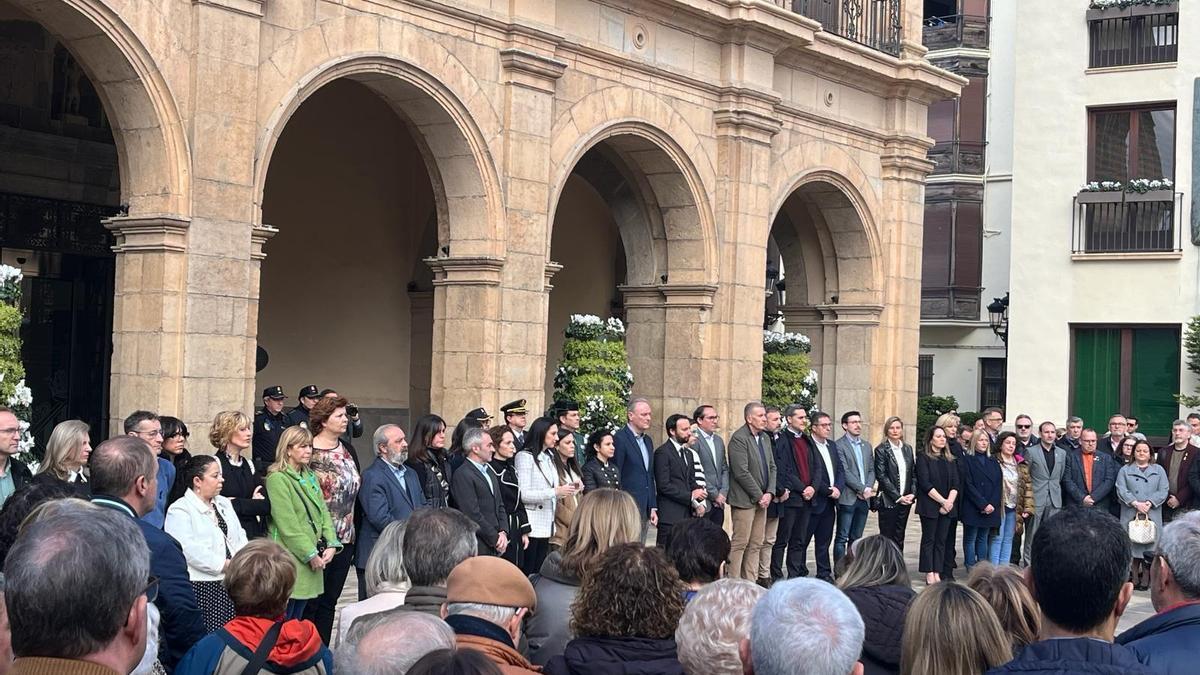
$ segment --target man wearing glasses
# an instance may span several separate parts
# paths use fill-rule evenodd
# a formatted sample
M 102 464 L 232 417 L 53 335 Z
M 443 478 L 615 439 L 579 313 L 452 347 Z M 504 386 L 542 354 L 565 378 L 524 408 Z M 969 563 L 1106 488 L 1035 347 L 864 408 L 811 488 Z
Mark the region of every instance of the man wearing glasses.
M 717 433 L 719 426 L 719 416 L 712 405 L 702 405 L 694 411 L 696 437 L 693 445 L 700 457 L 705 475 L 705 485 L 710 503 L 712 507 L 706 517 L 716 524 L 723 527 L 725 518 L 725 506 L 729 489 L 729 470 L 724 441 Z
M 1017 452 L 1023 455 L 1025 450 L 1040 442 L 1039 439 L 1032 434 L 1032 420 L 1029 415 L 1021 414 L 1015 418 L 1015 427 L 1018 443 Z
M 16 458 L 19 451 L 19 442 L 21 435 L 21 430 L 19 420 L 9 408 L 0 406 L 0 506 L 15 492 L 29 482 L 33 478 L 31 472 L 26 465 Z
M 1003 412 L 997 407 L 988 407 L 983 410 L 981 417 L 984 423 L 984 427 L 990 439 L 992 445 L 994 446 L 1003 425 L 1004 419 Z
M 163 440 L 160 420 L 154 412 L 139 410 L 129 415 L 124 421 L 123 427 L 126 435 L 140 438 L 148 444 L 157 460 L 158 468 L 156 501 L 154 509 L 142 517 L 145 521 L 161 529 L 164 525 L 167 498 L 175 480 L 176 470 L 173 464 L 160 456 Z

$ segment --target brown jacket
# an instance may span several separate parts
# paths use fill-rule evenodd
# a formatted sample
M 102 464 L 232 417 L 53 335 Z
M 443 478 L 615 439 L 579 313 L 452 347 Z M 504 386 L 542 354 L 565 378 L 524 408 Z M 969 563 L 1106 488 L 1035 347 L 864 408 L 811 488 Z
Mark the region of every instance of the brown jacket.
M 1029 466 L 1024 460 L 1017 464 L 1018 474 L 1018 489 L 1016 509 L 1017 520 L 1015 526 L 1015 532 L 1020 534 L 1023 530 L 1024 519 L 1020 517 L 1022 513 L 1035 513 L 1035 504 Z
M 83 661 L 42 657 L 23 657 L 15 660 L 10 671 L 13 675 L 120 675 L 115 671 L 105 666 Z
M 532 664 L 515 650 L 502 643 L 487 638 L 461 634 L 456 636 L 456 643 L 458 647 L 472 649 L 483 653 L 489 660 L 497 665 L 502 673 L 509 675 L 522 675 L 530 673 L 541 673 L 541 668 Z

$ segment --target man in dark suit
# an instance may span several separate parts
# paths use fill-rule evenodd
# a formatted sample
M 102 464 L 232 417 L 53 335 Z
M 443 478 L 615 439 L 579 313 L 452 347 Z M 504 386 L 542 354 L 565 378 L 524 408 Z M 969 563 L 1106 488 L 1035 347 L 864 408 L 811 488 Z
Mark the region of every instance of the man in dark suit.
M 499 483 L 490 466 L 495 450 L 491 437 L 481 429 L 469 429 L 462 435 L 465 460 L 460 469 L 453 474 L 451 485 L 451 494 L 457 507 L 475 523 L 480 554 L 503 555 L 509 545 L 507 533 L 507 518 Z
M 719 416 L 712 405 L 701 405 L 695 410 L 693 419 L 695 436 L 694 446 L 704 469 L 708 494 L 709 510 L 706 517 L 723 528 L 729 489 L 729 472 L 724 440 L 717 433 L 719 426 Z
M 500 408 L 505 424 L 512 432 L 516 446 L 519 449 L 524 447 L 527 414 L 526 399 L 519 399 L 504 405 Z
M 657 525 L 658 519 L 656 493 L 653 471 L 653 452 L 650 438 L 646 435 L 651 425 L 651 409 L 647 400 L 643 398 L 634 398 L 627 408 L 627 425 L 614 434 L 615 455 L 613 459 L 620 473 L 621 488 L 630 493 L 642 514 L 643 522 L 642 538 L 645 539 L 647 525 Z
M 832 583 L 833 579 L 830 558 L 830 549 L 833 538 L 836 508 L 840 495 L 845 489 L 845 474 L 837 452 L 830 440 L 832 432 L 832 421 L 828 413 L 818 412 L 811 416 L 810 444 L 813 450 L 814 461 L 812 467 L 814 492 L 808 529 L 803 542 L 804 550 L 815 536 L 816 543 L 814 553 L 818 578 Z
M 728 448 L 731 484 L 728 502 L 731 508 L 732 528 L 730 563 L 728 575 L 753 581 L 757 580 L 768 508 L 774 496 L 777 478 L 773 450 L 770 445 L 770 436 L 766 429 L 767 421 L 765 407 L 761 402 L 753 401 L 744 407 L 745 424 L 731 436 Z
M 805 433 L 808 417 L 804 408 L 796 403 L 785 408 L 786 428 L 782 431 L 774 446 L 774 451 L 778 477 L 777 490 L 786 490 L 787 496 L 781 504 L 780 526 L 772 549 L 770 570 L 772 581 L 783 578 L 785 553 L 787 578 L 794 578 L 807 575 L 806 562 L 806 539 L 815 489 L 812 485 L 813 450 Z
M 358 497 L 362 513 L 359 529 L 356 556 L 360 599 L 365 599 L 365 568 L 373 548 L 384 528 L 392 522 L 405 520 L 417 509 L 426 506 L 424 494 L 415 471 L 408 469 L 405 464 L 408 457 L 408 446 L 404 432 L 398 425 L 386 424 L 376 430 L 372 438 L 378 459 L 362 473 L 362 482 Z
M 701 517 L 705 511 L 705 501 L 707 494 L 705 488 L 697 479 L 703 480 L 703 471 L 698 478 L 696 471 L 696 462 L 692 450 L 688 444 L 691 439 L 691 423 L 685 415 L 673 414 L 665 421 L 669 440 L 656 449 L 653 463 L 659 509 L 659 519 L 657 527 L 657 546 L 666 549 L 671 540 L 673 526 L 693 517 Z
M 161 619 L 160 661 L 169 669 L 173 669 L 186 652 L 207 633 L 188 574 L 187 563 L 180 544 L 163 530 L 140 518 L 154 509 L 156 502 L 157 463 L 149 445 L 143 440 L 129 435 L 108 440 L 95 447 L 89 460 L 92 503 L 124 513 L 134 520 L 143 533 L 150 552 L 150 571 L 158 580 L 159 592 L 154 604 L 159 608 Z
M 1072 453 L 1067 456 L 1067 466 L 1063 477 L 1062 488 L 1066 493 L 1065 505 L 1070 506 L 1093 508 L 1106 512 L 1111 512 L 1117 475 L 1119 468 L 1113 456 L 1105 451 L 1097 452 L 1097 443 L 1096 432 L 1086 428 L 1081 436 L 1081 447 L 1079 452 Z

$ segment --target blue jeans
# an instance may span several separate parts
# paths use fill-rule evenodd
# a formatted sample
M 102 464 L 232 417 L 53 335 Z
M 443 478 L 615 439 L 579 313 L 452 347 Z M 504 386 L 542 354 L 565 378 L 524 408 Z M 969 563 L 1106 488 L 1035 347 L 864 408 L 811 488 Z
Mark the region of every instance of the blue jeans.
M 1008 564 L 1011 559 L 1013 542 L 1015 533 L 1015 526 L 1018 518 L 1013 508 L 1004 508 L 1001 515 L 1002 520 L 999 535 L 993 539 L 990 550 L 989 560 L 994 565 L 1004 564 Z
M 869 512 L 869 503 L 865 500 L 857 499 L 853 505 L 844 506 L 840 504 L 837 508 L 837 531 L 834 546 L 834 561 L 840 560 L 845 554 L 847 546 L 852 542 L 860 538 L 863 534 Z
M 285 615 L 285 619 L 301 619 L 303 616 L 305 608 L 309 600 L 307 599 L 289 599 L 287 605 Z
M 963 524 L 963 544 L 965 565 L 968 570 L 978 562 L 989 560 L 990 527 L 976 527 Z

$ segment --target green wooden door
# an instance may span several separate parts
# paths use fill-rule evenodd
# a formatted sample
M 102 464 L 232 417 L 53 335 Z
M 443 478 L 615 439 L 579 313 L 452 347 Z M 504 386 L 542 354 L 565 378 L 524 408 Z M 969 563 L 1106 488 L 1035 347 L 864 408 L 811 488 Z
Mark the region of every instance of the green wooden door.
M 1130 379 L 1130 413 L 1138 417 L 1140 431 L 1148 436 L 1169 436 L 1172 423 L 1178 416 L 1179 408 L 1173 397 L 1180 389 L 1180 338 L 1178 328 L 1138 328 L 1132 330 L 1133 347 Z
M 1073 414 L 1082 418 L 1086 427 L 1096 428 L 1101 435 L 1107 427 L 1108 417 L 1119 409 L 1120 398 L 1121 328 L 1077 328 L 1075 332 L 1074 359 Z

